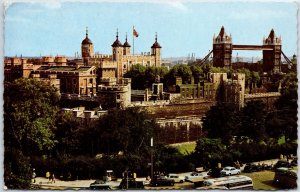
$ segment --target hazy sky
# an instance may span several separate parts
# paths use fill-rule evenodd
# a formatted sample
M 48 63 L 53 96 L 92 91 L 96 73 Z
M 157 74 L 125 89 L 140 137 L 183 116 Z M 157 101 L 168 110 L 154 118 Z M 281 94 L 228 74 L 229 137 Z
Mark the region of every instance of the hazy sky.
M 218 34 L 223 24 L 227 33 L 232 35 L 233 44 L 246 44 L 261 45 L 263 37 L 268 35 L 273 27 L 276 34 L 282 37 L 283 49 L 286 55 L 290 56 L 297 52 L 297 5 L 293 3 L 255 2 L 247 3 L 239 2 L 215 3 L 187 1 L 175 1 L 175 3 L 166 2 L 162 3 L 137 2 L 133 3 L 108 2 L 88 3 L 72 2 L 39 4 L 35 3 L 13 3 L 7 9 L 5 15 L 5 44 L 4 48 L 5 56 L 23 55 L 24 56 L 59 55 L 74 56 L 75 52 L 80 52 L 81 41 L 85 38 L 85 27 L 89 28 L 89 36 L 93 43 L 95 52 L 106 54 L 111 54 L 111 45 L 115 39 L 116 29 L 119 29 L 119 39 L 124 43 L 126 31 L 128 35 L 129 42 L 132 46 L 132 29 L 133 24 L 140 37 L 135 38 L 135 53 L 149 52 L 155 37 L 155 32 L 158 32 L 158 40 L 162 47 L 162 57 L 169 57 L 186 56 L 190 53 L 195 53 L 197 57 L 204 57 L 212 47 L 212 40 L 214 33 Z M 261 51 L 238 51 L 239 56 L 262 56 Z

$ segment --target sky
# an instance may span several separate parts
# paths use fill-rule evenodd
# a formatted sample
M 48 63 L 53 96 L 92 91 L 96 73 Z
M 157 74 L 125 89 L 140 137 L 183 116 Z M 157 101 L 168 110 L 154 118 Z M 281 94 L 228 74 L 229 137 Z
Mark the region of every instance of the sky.
M 154 43 L 156 31 L 158 36 L 158 41 L 162 47 L 162 58 L 188 56 L 188 54 L 195 53 L 196 57 L 204 57 L 212 48 L 212 36 L 219 33 L 221 26 L 224 26 L 227 33 L 232 35 L 233 44 L 240 44 L 261 45 L 263 38 L 268 36 L 273 27 L 275 34 L 282 37 L 282 49 L 287 56 L 291 56 L 297 52 L 297 3 L 271 2 L 203 2 L 174 0 L 176 1 L 132 2 L 108 2 L 104 1 L 84 3 L 78 2 L 32 3 L 10 3 L 5 12 L 4 37 L 4 56 L 32 56 L 59 55 L 74 56 L 76 51 L 80 53 L 81 42 L 85 37 L 85 31 L 88 26 L 89 37 L 93 43 L 95 52 L 103 54 L 111 54 L 111 44 L 115 41 L 117 28 L 118 29 L 120 42 L 124 43 L 126 33 L 128 33 L 128 42 L 133 45 L 132 29 L 134 25 L 139 35 L 134 41 L 135 55 L 144 52 L 150 52 L 150 47 Z M 261 51 L 234 51 L 233 55 L 249 57 L 263 56 Z

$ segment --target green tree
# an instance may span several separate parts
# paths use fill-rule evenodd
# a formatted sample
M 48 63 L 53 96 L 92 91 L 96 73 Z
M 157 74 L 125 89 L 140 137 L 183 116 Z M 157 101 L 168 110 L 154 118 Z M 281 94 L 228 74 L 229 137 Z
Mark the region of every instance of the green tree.
M 5 183 L 9 188 L 16 189 L 27 189 L 29 188 L 31 172 L 30 168 L 29 159 L 30 156 L 47 154 L 52 149 L 56 143 L 53 132 L 55 129 L 55 116 L 58 110 L 56 106 L 59 96 L 55 87 L 50 86 L 43 82 L 32 79 L 25 79 L 21 78 L 16 80 L 13 82 L 5 82 L 4 91 L 4 147 L 5 151 L 4 162 L 4 171 Z
M 132 80 L 132 84 L 131 85 L 132 89 L 144 90 L 145 88 L 145 75 L 146 67 L 143 67 L 145 66 L 138 64 L 134 64 L 131 69 L 125 75 L 124 73 L 124 77 L 133 79 Z
M 257 83 L 260 81 L 260 77 L 258 72 L 251 71 L 250 74 L 249 81 L 249 85 L 250 93 L 252 93 L 252 89 L 255 88 L 256 88 Z
M 124 77 L 131 78 L 132 80 L 132 89 L 135 89 L 142 90 L 146 88 L 151 88 L 152 84 L 156 82 L 159 83 L 164 77 L 167 73 L 167 68 L 165 67 L 156 67 L 154 66 L 150 67 L 146 67 L 142 65 L 138 64 L 132 66 L 132 69 L 125 74 Z
M 174 66 L 173 66 L 166 75 L 164 80 L 166 85 L 169 86 L 175 85 L 176 81 L 176 77 L 180 77 L 182 78 L 182 82 L 183 84 L 187 84 L 191 82 L 192 72 L 189 66 L 187 65 L 182 64 L 178 64 Z
M 208 137 L 211 138 L 222 138 L 222 142 L 227 145 L 229 145 L 232 138 L 237 133 L 240 126 L 240 123 L 238 114 L 235 107 L 232 105 L 228 103 L 219 103 L 215 106 L 213 106 L 208 110 L 203 119 L 203 130 L 208 132 Z
M 144 151 L 149 145 L 150 138 L 155 136 L 155 133 L 157 128 L 157 124 L 150 118 L 148 113 L 138 108 L 129 108 L 125 110 L 110 110 L 107 115 L 100 119 L 99 120 L 98 128 L 103 152 L 108 153 L 115 153 L 122 150 L 125 154 L 134 153 L 140 153 Z
M 190 65 L 190 68 L 192 72 L 193 77 L 196 78 L 203 78 L 204 76 L 203 70 L 199 65 L 193 64 L 194 65 Z
M 293 110 L 297 110 L 298 104 L 297 105 L 298 96 L 297 92 L 298 88 L 298 85 L 297 74 L 292 72 L 287 74 L 283 77 L 283 78 L 281 82 L 281 95 L 276 104 L 277 109 L 281 109 L 286 108 Z
M 53 130 L 55 129 L 55 116 L 58 109 L 56 106 L 59 98 L 56 88 L 34 79 L 25 79 L 18 79 L 12 83 L 5 83 L 4 96 L 4 120 L 5 124 L 4 129 L 4 136 L 5 144 L 12 144 L 12 146 L 7 146 L 20 149 L 25 155 L 30 155 L 32 152 L 37 151 L 49 150 L 53 148 L 56 142 L 54 138 Z
M 226 148 L 224 144 L 222 144 L 222 142 L 220 138 L 213 139 L 209 138 L 199 138 L 201 139 L 197 140 L 195 151 L 195 154 L 198 160 L 201 160 L 199 161 L 207 166 L 208 166 L 208 163 L 211 163 L 211 165 L 215 165 L 217 163 L 222 161 L 223 159 L 224 153 L 226 150 Z
M 153 83 L 160 83 L 161 81 L 167 73 L 167 68 L 163 67 L 156 67 L 152 66 L 154 67 L 147 67 L 145 71 L 145 88 L 151 88 Z
M 243 109 L 242 114 L 243 114 L 242 121 L 242 127 L 241 127 L 239 135 L 248 137 L 254 141 L 259 142 L 267 137 L 265 126 L 265 121 L 267 113 L 265 104 L 261 101 L 249 101 Z
M 297 111 L 298 103 L 297 105 L 298 96 L 297 92 L 298 84 L 297 77 L 296 73 L 288 73 L 282 78 L 281 83 L 281 94 L 279 98 L 275 104 L 277 110 L 269 114 L 266 121 L 266 127 L 268 132 L 270 136 L 278 140 L 280 137 L 284 136 L 286 142 L 293 141 L 297 139 Z
M 60 159 L 64 159 L 70 156 L 71 155 L 86 154 L 83 152 L 87 152 L 91 149 L 90 147 L 85 149 L 79 150 L 82 146 L 82 142 L 86 141 L 85 139 L 81 138 L 83 132 L 81 128 L 83 127 L 81 119 L 74 117 L 73 113 L 71 111 L 67 111 L 63 112 L 58 113 L 56 117 L 56 125 L 57 129 L 55 131 L 55 138 L 56 138 L 58 142 L 54 150 L 55 150 L 58 155 L 57 155 Z M 90 131 L 88 126 L 84 126 L 84 129 L 86 129 Z
M 32 172 L 30 165 L 29 157 L 25 157 L 21 151 L 17 149 L 12 149 L 12 148 L 9 150 L 5 149 L 4 158 L 4 178 L 5 186 L 9 189 L 30 189 L 31 180 Z

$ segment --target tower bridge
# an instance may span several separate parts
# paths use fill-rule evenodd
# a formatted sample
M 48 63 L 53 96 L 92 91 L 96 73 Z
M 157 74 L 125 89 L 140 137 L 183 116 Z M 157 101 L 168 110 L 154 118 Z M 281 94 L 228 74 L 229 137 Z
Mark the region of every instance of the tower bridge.
M 281 54 L 289 65 L 289 69 L 293 63 L 285 55 L 282 50 L 282 44 L 281 37 L 277 37 L 273 29 L 270 32 L 267 38 L 263 38 L 263 42 L 262 45 L 250 45 L 232 44 L 232 36 L 226 34 L 224 26 L 222 26 L 220 31 L 218 35 L 213 37 L 213 50 L 201 60 L 199 64 L 202 66 L 212 53 L 213 55 L 213 66 L 220 67 L 231 68 L 232 66 L 231 59 L 232 61 L 232 50 L 249 50 L 258 51 L 256 50 L 262 51 L 263 57 L 263 72 L 269 72 L 271 71 L 275 73 L 281 72 Z

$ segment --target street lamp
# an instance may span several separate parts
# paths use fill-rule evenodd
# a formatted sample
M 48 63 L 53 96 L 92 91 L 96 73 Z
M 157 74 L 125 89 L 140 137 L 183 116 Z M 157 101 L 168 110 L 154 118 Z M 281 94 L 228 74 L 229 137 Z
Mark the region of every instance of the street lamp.
M 153 180 L 153 165 L 154 167 L 153 162 L 153 137 L 151 137 L 151 146 L 150 144 L 151 148 L 151 180 Z

